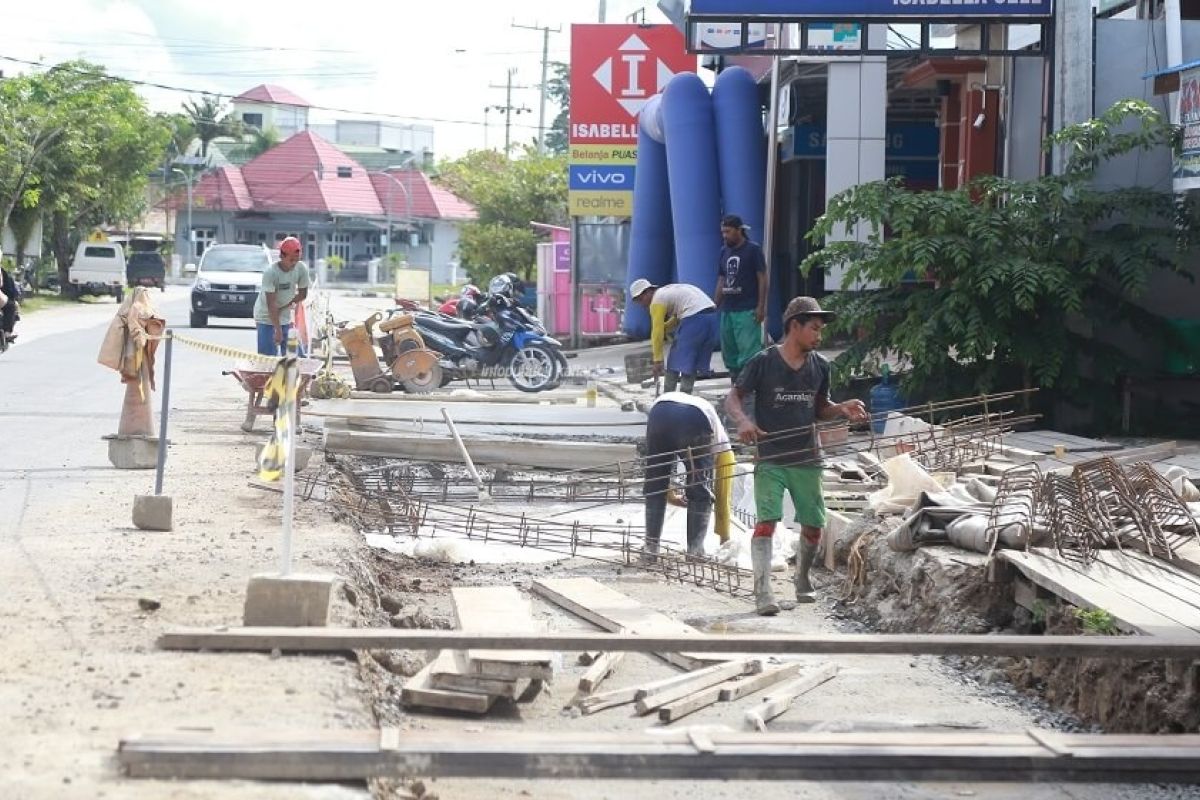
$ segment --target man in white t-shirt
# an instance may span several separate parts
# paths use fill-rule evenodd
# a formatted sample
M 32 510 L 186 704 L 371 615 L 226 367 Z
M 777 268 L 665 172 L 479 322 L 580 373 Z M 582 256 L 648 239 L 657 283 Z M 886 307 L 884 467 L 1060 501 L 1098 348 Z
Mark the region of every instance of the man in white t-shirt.
M 710 402 L 682 392 L 669 392 L 660 396 L 650 408 L 647 425 L 644 493 L 646 521 L 644 560 L 652 561 L 658 550 L 665 514 L 670 476 L 678 461 L 682 463 L 686 471 L 684 495 L 687 499 L 686 539 L 688 555 L 704 556 L 704 544 L 715 499 L 716 515 L 714 531 L 723 544 L 729 537 L 733 472 L 735 461 L 727 433 Z
M 257 353 L 264 355 L 284 355 L 289 331 L 293 320 L 292 306 L 299 306 L 306 299 L 310 282 L 308 266 L 300 260 L 301 244 L 297 238 L 289 236 L 279 244 L 280 258 L 263 273 L 261 286 L 254 309 L 257 332 Z

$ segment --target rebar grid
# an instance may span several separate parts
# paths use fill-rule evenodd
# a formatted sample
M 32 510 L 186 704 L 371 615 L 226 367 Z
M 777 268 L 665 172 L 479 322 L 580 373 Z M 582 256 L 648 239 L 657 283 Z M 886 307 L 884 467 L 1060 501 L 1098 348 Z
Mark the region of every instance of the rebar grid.
M 1166 549 L 1166 558 L 1172 558 L 1176 549 L 1189 541 L 1200 542 L 1200 527 L 1184 501 L 1175 491 L 1168 480 L 1148 462 L 1136 462 L 1128 468 L 1129 481 L 1142 507 L 1150 518 L 1155 520 L 1163 536 Z
M 513 514 L 471 506 L 463 508 L 410 497 L 398 488 L 385 492 L 365 487 L 362 475 L 343 469 L 337 474 L 346 481 L 327 496 L 327 503 L 364 533 L 437 537 L 439 528 L 475 541 L 496 542 L 541 550 L 621 566 L 635 565 L 674 580 L 712 588 L 738 597 L 750 595 L 751 572 L 704 557 L 691 556 L 662 545 L 652 561 L 644 563 L 640 560 L 644 537 L 634 533 L 630 525 L 591 525 L 578 522 L 561 522 L 533 517 L 527 513 Z
M 1023 533 L 1023 539 L 1027 544 L 1032 541 L 1039 509 L 1038 504 L 1043 478 L 1040 468 L 1035 463 L 1007 470 L 1002 476 L 989 515 L 984 537 L 989 545 L 989 555 L 993 553 L 1001 541 L 1001 535 L 1014 527 Z
M 1119 537 L 1110 517 L 1103 512 L 1103 505 L 1093 488 L 1073 472 L 1068 475 L 1051 473 L 1046 476 L 1041 488 L 1040 499 L 1040 513 L 1048 527 L 1050 536 L 1057 553 L 1067 559 L 1081 562 L 1086 565 L 1092 563 L 1098 550 L 1119 545 Z
M 1149 554 L 1172 558 L 1173 551 L 1156 515 L 1146 507 L 1126 472 L 1110 458 L 1104 457 L 1075 465 L 1074 473 L 1093 495 L 1099 509 L 1109 517 L 1117 531 L 1116 546 L 1120 547 L 1139 537 Z

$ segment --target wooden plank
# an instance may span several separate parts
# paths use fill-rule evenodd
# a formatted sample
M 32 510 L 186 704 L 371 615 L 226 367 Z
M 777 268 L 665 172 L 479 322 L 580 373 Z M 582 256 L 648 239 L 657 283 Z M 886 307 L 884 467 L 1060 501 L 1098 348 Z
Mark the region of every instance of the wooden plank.
M 461 651 L 444 651 L 432 662 L 431 681 L 433 688 L 491 695 L 514 700 L 523 695 L 530 685 L 531 679 L 517 679 L 497 678 L 472 674 L 465 654 Z
M 636 701 L 637 714 L 644 715 L 668 703 L 680 699 L 700 690 L 720 684 L 737 675 L 756 674 L 761 670 L 761 662 L 752 658 L 722 663 L 696 672 L 685 680 L 640 696 Z
M 655 653 L 685 648 L 706 654 L 819 655 L 933 655 L 1156 659 L 1200 659 L 1200 642 L 1186 634 L 1151 636 L 984 635 L 962 634 L 746 634 L 644 635 L 624 633 L 549 633 L 533 636 L 506 634 L 477 634 L 458 631 L 416 629 L 305 627 L 221 627 L 171 630 L 157 638 L 159 648 L 171 650 L 217 650 L 251 652 L 348 652 L 359 650 L 517 649 L 542 648 L 563 651 L 595 650 Z
M 1174 556 L 1169 563 L 1192 575 L 1200 576 L 1200 543 L 1192 542 L 1187 542 L 1175 549 Z M 1131 543 L 1129 549 L 1144 553 L 1144 545 L 1136 540 Z M 1149 559 L 1158 557 L 1145 554 Z
M 1196 614 L 1200 614 L 1200 581 L 1190 574 L 1176 568 L 1169 562 L 1148 558 L 1144 560 L 1136 556 L 1130 551 L 1101 550 L 1097 553 L 1096 563 L 1121 574 L 1125 579 L 1147 585 L 1188 605 Z M 1158 561 L 1159 565 L 1150 562 Z
M 502 391 L 493 391 L 489 385 L 487 394 L 456 394 L 450 391 L 416 395 L 411 395 L 401 392 L 395 392 L 386 396 L 366 391 L 352 390 L 349 399 L 368 402 L 404 404 L 436 401 L 447 405 L 476 404 L 494 404 L 504 407 L 510 405 L 522 405 L 526 406 L 560 404 L 575 404 L 576 400 L 584 396 L 583 391 L 565 393 L 560 390 L 532 394 Z M 498 389 L 502 385 L 497 383 Z
M 633 599 L 591 578 L 535 579 L 531 588 L 532 592 L 606 630 L 616 632 L 621 631 L 641 635 L 663 634 L 681 636 L 700 635 L 699 631 L 662 613 L 647 608 Z M 690 671 L 711 663 L 714 659 L 687 653 L 657 653 L 661 658 Z
M 767 722 L 781 715 L 788 710 L 795 699 L 835 677 L 838 671 L 837 664 L 824 664 L 808 673 L 775 689 L 759 703 L 745 712 L 745 720 L 759 731 L 765 731 Z
M 1172 636 L 1182 638 L 1193 638 L 1200 642 L 1200 634 L 1193 630 L 1061 562 L 1037 549 L 1028 551 L 1002 550 L 997 553 L 998 557 L 1013 564 L 1031 580 L 1081 608 L 1102 609 L 1112 616 L 1117 625 L 1125 629 L 1152 635 Z
M 476 714 L 485 714 L 496 701 L 496 696 L 440 689 L 433 686 L 431 677 L 433 666 L 432 661 L 405 683 L 401 695 L 402 705 L 455 711 Z
M 730 702 L 738 700 L 798 674 L 804 665 L 800 663 L 793 663 L 767 669 L 757 675 L 742 678 L 738 680 L 726 682 L 720 686 L 720 702 Z
M 634 702 L 636 698 L 637 687 L 628 687 L 582 698 L 577 704 L 584 715 L 609 708 Z
M 658 718 L 661 723 L 668 724 L 716 703 L 720 700 L 722 689 L 721 685 L 709 687 L 664 705 L 658 708 Z
M 514 586 L 495 586 L 491 587 L 455 587 L 451 590 L 453 605 L 459 626 L 464 632 L 487 633 L 508 633 L 534 635 L 542 633 L 544 628 L 533 619 L 531 603 Z M 518 678 L 547 679 L 552 678 L 551 665 L 553 654 L 545 650 L 492 650 L 470 649 L 466 652 L 469 671 L 475 674 L 510 679 Z
M 600 654 L 581 678 L 578 685 L 579 691 L 591 694 L 597 686 L 614 671 L 624 658 L 624 652 L 606 652 Z
M 1133 548 L 1127 548 L 1122 551 L 1122 555 L 1131 562 L 1136 562 L 1152 569 L 1168 571 L 1174 578 L 1186 582 L 1200 592 L 1200 574 L 1188 568 L 1187 562 L 1178 554 L 1172 559 L 1168 561 Z M 1186 553 L 1192 545 L 1188 543 L 1180 548 L 1181 553 Z M 1200 558 L 1200 545 L 1196 545 L 1196 554 Z
M 1094 736 L 1086 746 L 1076 736 L 1052 734 L 1054 750 L 1025 734 L 981 733 L 924 734 L 914 743 L 912 732 L 836 734 L 737 733 L 706 729 L 698 736 L 689 731 L 646 733 L 595 734 L 564 732 L 529 734 L 507 731 L 463 736 L 461 732 L 399 731 L 383 742 L 380 731 L 260 732 L 233 740 L 222 732 L 186 732 L 121 738 L 116 756 L 123 771 L 133 778 L 349 782 L 375 777 L 422 775 L 427 778 L 715 780 L 837 781 L 885 783 L 931 781 L 1021 783 L 1200 783 L 1200 746 L 1169 735 L 1142 737 L 1138 746 Z
M 1110 566 L 1100 559 L 1086 566 L 1065 561 L 1055 557 L 1056 561 L 1080 574 L 1091 578 L 1120 594 L 1130 601 L 1141 605 L 1175 622 L 1200 634 L 1200 608 L 1181 600 L 1160 588 L 1161 583 L 1149 583 Z

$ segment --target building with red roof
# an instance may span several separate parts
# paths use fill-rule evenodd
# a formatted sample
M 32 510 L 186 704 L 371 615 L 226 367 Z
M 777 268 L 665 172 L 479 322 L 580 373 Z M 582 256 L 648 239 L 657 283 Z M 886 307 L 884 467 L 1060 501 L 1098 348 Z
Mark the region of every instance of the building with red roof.
M 235 97 L 232 102 L 233 115 L 244 124 L 262 131 L 274 129 L 285 139 L 309 129 L 309 111 L 311 104 L 286 88 L 269 84 L 261 84 Z
M 225 165 L 207 172 L 193 185 L 190 248 L 185 224 L 177 226 L 177 252 L 184 253 L 186 262 L 194 262 L 208 245 L 218 242 L 262 243 L 270 247 L 287 235 L 295 235 L 305 244 L 304 259 L 313 265 L 336 256 L 346 265 L 337 276 L 341 280 L 366 279 L 366 261 L 390 254 L 400 254 L 410 266 L 430 269 L 432 283 L 449 283 L 456 277 L 458 226 L 476 216 L 473 206 L 433 182 L 422 171 L 412 168 L 370 172 L 348 155 L 312 131 L 301 131 L 241 166 Z M 180 224 L 186 220 L 186 197 L 176 196 L 174 203 Z

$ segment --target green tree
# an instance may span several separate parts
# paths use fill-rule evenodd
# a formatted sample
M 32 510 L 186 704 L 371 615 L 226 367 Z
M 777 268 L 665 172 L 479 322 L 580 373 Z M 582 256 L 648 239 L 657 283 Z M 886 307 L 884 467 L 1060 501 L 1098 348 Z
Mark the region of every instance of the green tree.
M 238 137 L 244 132 L 244 125 L 229 113 L 223 113 L 223 107 L 219 98 L 212 95 L 204 95 L 198 100 L 190 100 L 183 103 L 184 110 L 193 125 L 195 136 L 201 143 L 201 157 L 207 157 L 209 144 L 215 139 L 223 136 Z
M 265 130 L 254 128 L 249 130 L 249 135 L 244 138 L 242 143 L 230 149 L 229 155 L 232 160 L 239 161 L 243 160 L 248 161 L 266 152 L 279 144 L 281 140 L 278 130 L 272 127 Z
M 839 368 L 855 372 L 887 355 L 896 355 L 909 368 L 905 384 L 914 395 L 945 397 L 1015 387 L 1048 389 L 1045 406 L 1056 396 L 1097 398 L 1119 372 L 1138 374 L 1150 367 L 1120 348 L 1115 334 L 1128 330 L 1150 338 L 1164 335 L 1166 322 L 1136 303 L 1153 275 L 1169 271 L 1190 279 L 1183 266 L 1193 243 L 1195 201 L 1140 187 L 1103 190 L 1092 184 L 1096 167 L 1113 156 L 1173 144 L 1179 132 L 1143 101 L 1120 101 L 1096 119 L 1063 129 L 1048 140 L 1047 147 L 1064 147 L 1069 159 L 1064 174 L 1023 181 L 987 176 L 955 191 L 911 192 L 897 180 L 862 185 L 836 196 L 808 236 L 817 245 L 841 226 L 865 231 L 865 242 L 833 242 L 804 259 L 801 270 L 844 266 L 846 286 L 877 285 L 879 289 L 840 293 L 829 304 L 843 315 L 834 328 L 860 336 L 839 359 Z
M 438 182 L 475 206 L 479 218 L 461 227 L 459 248 L 461 262 L 475 281 L 483 281 L 497 274 L 512 271 L 530 280 L 536 263 L 536 248 L 538 237 L 531 227 L 532 222 L 562 224 L 566 222 L 567 181 L 565 155 L 539 155 L 534 147 L 526 147 L 520 157 L 510 160 L 497 151 L 473 151 L 456 160 L 442 163 L 439 168 Z
M 51 230 L 51 243 L 64 287 L 74 239 L 87 229 L 101 223 L 134 220 L 144 210 L 147 175 L 160 164 L 171 135 L 168 125 L 148 112 L 143 101 L 128 84 L 106 74 L 103 68 L 80 60 L 58 65 L 43 74 L 28 76 L 0 83 L 0 106 L 10 99 L 39 106 L 45 128 L 55 134 L 34 164 L 31 185 L 37 185 L 37 204 L 49 218 Z M 15 98 L 9 95 L 11 83 L 19 83 Z
M 38 203 L 40 192 L 38 170 L 44 162 L 47 152 L 63 134 L 64 129 L 54 115 L 55 110 L 53 98 L 47 96 L 37 81 L 27 75 L 0 81 L 0 230 L 8 223 L 15 207 L 31 207 Z
M 567 154 L 569 146 L 569 106 L 570 100 L 569 65 L 561 62 L 552 62 L 553 77 L 547 83 L 547 95 L 559 106 L 559 111 L 546 135 L 546 144 L 548 152 L 560 155 Z
M 177 112 L 171 113 L 159 112 L 154 115 L 158 121 L 168 127 L 171 136 L 168 146 L 168 161 L 172 160 L 177 157 L 186 155 L 197 135 L 195 125 L 187 114 Z

